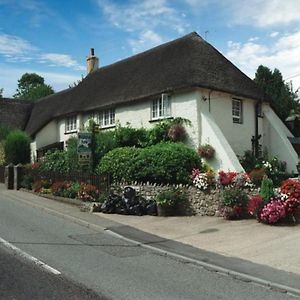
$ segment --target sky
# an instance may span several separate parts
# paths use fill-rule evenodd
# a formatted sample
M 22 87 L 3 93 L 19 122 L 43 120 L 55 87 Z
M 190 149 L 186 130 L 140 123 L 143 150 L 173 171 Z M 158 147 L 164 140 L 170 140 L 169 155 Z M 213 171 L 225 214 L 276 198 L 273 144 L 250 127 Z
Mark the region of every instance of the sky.
M 12 97 L 16 91 L 18 79 L 25 73 L 37 73 L 45 78 L 45 83 L 51 85 L 56 92 L 64 89 L 86 75 L 86 58 L 90 52 L 90 48 L 95 48 L 95 54 L 100 58 L 100 66 L 105 66 L 194 31 L 205 39 L 251 78 L 254 78 L 257 67 L 262 64 L 272 69 L 276 68 L 281 71 L 286 82 L 292 82 L 294 91 L 300 88 L 300 0 L 154 0 L 32 0 L 0 0 L 0 88 L 4 88 L 3 97 Z

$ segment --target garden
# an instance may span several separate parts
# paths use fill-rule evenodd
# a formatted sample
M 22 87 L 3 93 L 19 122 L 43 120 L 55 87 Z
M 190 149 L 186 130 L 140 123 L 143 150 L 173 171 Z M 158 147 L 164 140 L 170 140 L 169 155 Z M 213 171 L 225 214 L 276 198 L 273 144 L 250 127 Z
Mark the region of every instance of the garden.
M 128 124 L 124 127 L 118 125 L 115 129 L 94 131 L 92 142 L 92 162 L 88 165 L 82 165 L 78 159 L 77 148 L 78 138 L 68 139 L 67 151 L 51 150 L 37 163 L 25 165 L 22 187 L 38 193 L 80 200 L 93 203 L 94 210 L 106 213 L 166 215 L 211 215 L 222 216 L 226 219 L 231 220 L 246 218 L 255 218 L 260 222 L 267 224 L 294 224 L 299 221 L 300 197 L 300 184 L 297 179 L 289 179 L 294 175 L 286 173 L 286 165 L 276 157 L 269 158 L 266 152 L 257 160 L 250 151 L 246 151 L 240 161 L 246 173 L 227 172 L 223 170 L 214 170 L 209 164 L 216 151 L 210 144 L 200 145 L 196 151 L 189 146 L 186 128 L 190 123 L 187 119 L 176 118 L 156 123 L 151 129 L 133 128 Z M 7 136 L 4 149 L 10 149 L 10 156 L 14 151 L 14 147 Z M 25 144 L 26 150 L 30 140 L 22 135 Z M 18 164 L 18 153 L 16 153 L 13 162 Z M 14 132 L 14 142 L 21 138 Z M 94 126 L 92 123 L 89 130 L 93 130 Z M 78 176 L 82 174 L 89 174 L 89 176 Z

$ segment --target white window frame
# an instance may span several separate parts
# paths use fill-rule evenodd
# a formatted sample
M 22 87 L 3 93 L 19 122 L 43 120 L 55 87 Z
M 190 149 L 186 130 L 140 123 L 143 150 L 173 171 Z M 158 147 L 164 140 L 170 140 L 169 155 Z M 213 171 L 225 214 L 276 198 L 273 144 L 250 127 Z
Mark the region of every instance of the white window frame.
M 76 132 L 77 128 L 77 117 L 76 115 L 72 115 L 74 116 L 67 117 L 65 123 L 65 132 L 68 133 L 72 132 Z
M 169 94 L 160 94 L 162 95 L 158 98 L 153 100 L 152 104 L 151 115 L 151 120 L 157 120 L 166 118 L 171 117 L 171 98 Z
M 110 127 L 115 126 L 115 109 L 108 109 L 95 113 L 94 116 L 94 121 L 102 128 Z
M 240 99 L 236 98 L 232 98 L 232 117 L 233 123 L 242 124 L 243 122 L 243 101 Z

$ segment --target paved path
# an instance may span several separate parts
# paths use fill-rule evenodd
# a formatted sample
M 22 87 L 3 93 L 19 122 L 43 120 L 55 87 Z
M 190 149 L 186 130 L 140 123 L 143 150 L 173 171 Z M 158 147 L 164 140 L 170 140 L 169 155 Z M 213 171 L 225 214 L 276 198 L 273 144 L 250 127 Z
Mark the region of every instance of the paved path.
M 300 249 L 300 225 L 296 226 L 270 226 L 259 223 L 255 220 L 227 221 L 221 218 L 211 217 L 174 217 L 162 218 L 150 216 L 145 216 L 141 217 L 135 216 L 113 215 L 99 213 L 99 216 L 130 226 L 137 228 L 146 232 L 193 246 L 202 249 L 218 253 L 226 256 L 237 257 L 290 272 L 300 274 L 300 252 L 295 249 Z

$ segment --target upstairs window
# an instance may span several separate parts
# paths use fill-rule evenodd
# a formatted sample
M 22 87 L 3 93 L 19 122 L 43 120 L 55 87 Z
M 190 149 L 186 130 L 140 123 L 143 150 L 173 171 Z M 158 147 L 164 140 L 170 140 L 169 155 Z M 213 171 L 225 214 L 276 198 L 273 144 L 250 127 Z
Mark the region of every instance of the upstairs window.
M 95 114 L 95 122 L 103 128 L 113 126 L 115 125 L 115 110 L 113 109 L 110 109 L 106 110 L 99 112 Z
M 164 118 L 172 116 L 171 115 L 171 111 L 170 107 L 171 107 L 170 95 L 166 94 L 162 94 L 158 99 L 153 100 L 152 107 L 152 120 Z
M 233 98 L 232 101 L 232 113 L 233 123 L 243 124 L 243 112 L 242 101 L 241 99 L 237 99 Z
M 77 117 L 75 116 L 71 116 L 66 119 L 65 128 L 65 132 L 72 132 L 76 131 L 77 127 Z

